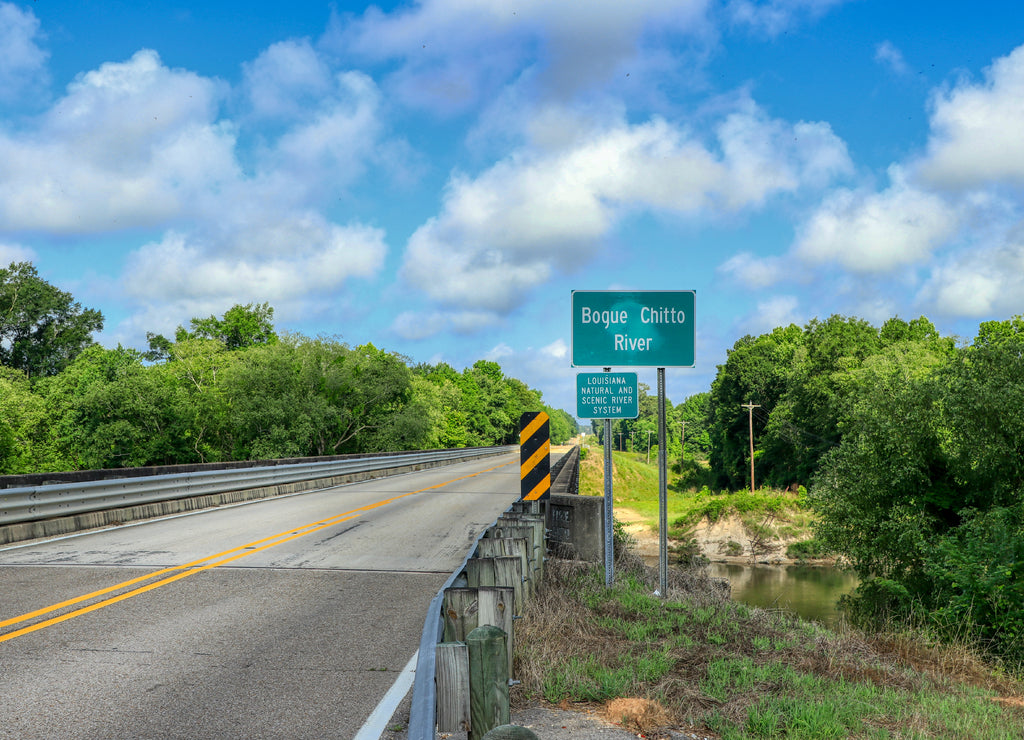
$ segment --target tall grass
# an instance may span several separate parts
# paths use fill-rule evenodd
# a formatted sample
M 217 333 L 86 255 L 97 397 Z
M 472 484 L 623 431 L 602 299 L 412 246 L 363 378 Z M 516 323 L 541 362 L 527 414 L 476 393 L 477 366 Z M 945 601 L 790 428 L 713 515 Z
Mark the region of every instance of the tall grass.
M 671 723 L 729 738 L 1024 738 L 1024 708 L 993 701 L 997 697 L 1020 697 L 1024 686 L 989 671 L 976 659 L 969 660 L 971 671 L 963 670 L 964 655 L 957 656 L 958 671 L 946 671 L 932 653 L 921 653 L 853 633 L 839 634 L 782 613 L 747 607 L 729 600 L 727 590 L 701 570 L 671 572 L 667 598 L 653 596 L 658 574 L 627 553 L 616 565 L 617 583 L 606 589 L 600 567 L 552 560 L 545 583 L 517 623 L 515 673 L 522 683 L 512 694 L 518 705 L 534 701 L 595 703 L 626 696 L 655 700 L 667 710 Z

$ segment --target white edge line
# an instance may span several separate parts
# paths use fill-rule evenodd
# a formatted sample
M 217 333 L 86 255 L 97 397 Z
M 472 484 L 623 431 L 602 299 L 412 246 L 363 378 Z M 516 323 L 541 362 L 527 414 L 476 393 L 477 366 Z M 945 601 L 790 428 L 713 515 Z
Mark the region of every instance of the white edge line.
M 410 659 L 394 683 L 352 740 L 378 740 L 386 729 L 386 725 L 393 715 L 402 699 L 407 695 L 413 683 L 418 655 L 418 649 Z

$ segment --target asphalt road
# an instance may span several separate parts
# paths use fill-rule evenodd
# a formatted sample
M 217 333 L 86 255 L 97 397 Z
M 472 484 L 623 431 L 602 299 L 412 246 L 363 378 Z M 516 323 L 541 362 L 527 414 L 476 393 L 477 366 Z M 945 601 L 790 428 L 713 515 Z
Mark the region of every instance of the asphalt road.
M 274 499 L 22 546 L 0 547 L 0 738 L 352 738 L 416 651 L 429 600 L 466 555 L 475 537 L 518 497 L 518 455 L 509 455 L 317 492 Z

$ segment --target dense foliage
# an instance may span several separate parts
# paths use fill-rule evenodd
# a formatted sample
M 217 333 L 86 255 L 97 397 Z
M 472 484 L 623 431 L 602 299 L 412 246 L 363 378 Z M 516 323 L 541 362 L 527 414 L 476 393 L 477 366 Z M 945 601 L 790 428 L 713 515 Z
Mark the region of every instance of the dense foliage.
M 36 269 L 28 262 L 19 262 L 0 269 L 0 365 L 18 369 L 31 377 L 56 374 L 65 368 L 77 354 L 92 342 L 91 333 L 103 328 L 103 315 L 94 309 L 84 309 L 67 293 L 58 289 L 39 278 Z
M 666 398 L 666 440 L 667 460 L 677 469 L 685 464 L 689 468 L 698 466 L 698 461 L 706 460 L 710 452 L 708 393 L 700 393 L 689 397 L 679 404 L 674 406 L 671 399 Z M 656 456 L 658 443 L 658 420 L 657 397 L 646 383 L 639 383 L 639 416 L 635 419 L 622 419 L 614 421 L 611 428 L 613 449 L 623 451 L 635 451 L 641 454 Z M 599 442 L 603 444 L 604 428 L 602 420 L 592 420 L 591 427 Z
M 273 309 L 267 304 L 234 306 L 221 317 L 196 318 L 176 332 L 174 341 L 150 333 L 148 352 L 124 348 L 106 349 L 92 342 L 90 331 L 102 325 L 98 312 L 82 311 L 69 297 L 40 281 L 31 266 L 15 265 L 0 274 L 0 308 L 12 306 L 0 340 L 0 474 L 326 455 L 365 452 L 517 443 L 519 416 L 525 411 L 547 410 L 554 444 L 565 442 L 577 432 L 573 416 L 544 405 L 539 392 L 504 374 L 498 364 L 482 360 L 460 372 L 445 364 L 411 367 L 403 357 L 368 344 L 353 348 L 336 339 L 278 335 L 273 326 Z M 46 304 L 62 320 L 26 307 Z M 49 296 L 50 302 L 26 298 L 27 294 Z M 59 323 L 72 322 L 79 317 L 74 332 Z M 45 358 L 26 365 L 19 358 Z
M 1024 318 L 984 322 L 975 341 L 958 347 L 954 339 L 941 337 L 928 320 L 889 320 L 878 329 L 859 319 L 834 316 L 801 328 L 793 326 L 738 341 L 719 371 L 710 393 L 711 471 L 722 486 L 744 487 L 749 463 L 749 420 L 742 403 L 760 404 L 754 415 L 755 463 L 758 480 L 777 486 L 811 483 L 809 501 L 818 518 L 817 539 L 826 548 L 844 555 L 863 579 L 857 593 L 847 604 L 851 614 L 865 624 L 912 617 L 947 637 L 969 638 L 1014 662 L 1024 661 L 1024 416 Z

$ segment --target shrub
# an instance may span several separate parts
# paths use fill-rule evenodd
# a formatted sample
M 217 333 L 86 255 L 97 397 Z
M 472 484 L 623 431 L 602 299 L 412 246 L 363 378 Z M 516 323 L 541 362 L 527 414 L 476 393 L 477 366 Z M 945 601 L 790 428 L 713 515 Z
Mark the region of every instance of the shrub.
M 792 543 L 787 546 L 786 554 L 788 558 L 799 560 L 804 560 L 819 559 L 829 557 L 832 553 L 818 540 L 811 538 L 812 539 Z

